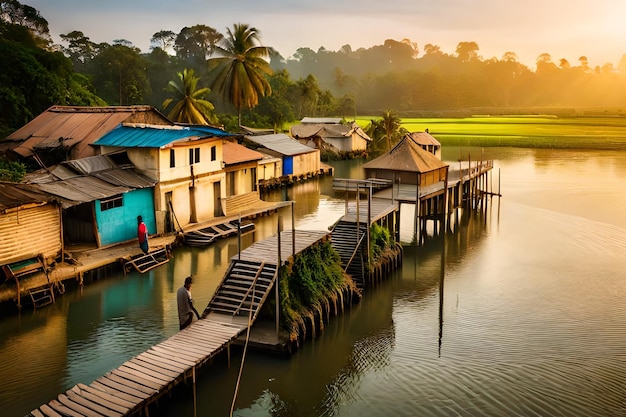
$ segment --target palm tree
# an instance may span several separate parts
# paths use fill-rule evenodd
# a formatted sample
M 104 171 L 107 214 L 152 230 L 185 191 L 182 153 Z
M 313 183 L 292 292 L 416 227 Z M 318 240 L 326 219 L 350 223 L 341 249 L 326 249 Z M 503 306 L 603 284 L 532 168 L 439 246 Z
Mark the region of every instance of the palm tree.
M 172 108 L 167 115 L 171 120 L 184 123 L 208 125 L 217 121 L 213 113 L 214 107 L 212 103 L 205 99 L 206 95 L 211 91 L 206 87 L 198 89 L 198 85 L 199 77 L 194 77 L 194 69 L 184 69 L 182 73 L 177 73 L 179 80 L 173 80 L 169 82 L 165 90 L 175 96 L 174 98 L 168 98 L 163 101 L 162 107 L 165 110 L 173 104 Z
M 227 28 L 227 34 L 214 49 L 217 57 L 209 59 L 209 69 L 215 76 L 212 87 L 216 92 L 220 93 L 225 100 L 232 103 L 238 112 L 239 123 L 241 124 L 241 110 L 255 107 L 259 103 L 259 96 L 266 96 L 271 94 L 271 87 L 265 76 L 271 74 L 271 69 L 267 60 L 270 54 L 271 48 L 257 45 L 260 40 L 260 33 L 256 28 L 250 27 L 246 24 L 234 24 L 233 30 Z
M 366 132 L 374 141 L 378 143 L 384 140 L 386 151 L 391 150 L 392 146 L 408 131 L 401 127 L 401 118 L 395 113 L 387 109 L 383 114 L 382 118 L 377 120 L 372 120 Z

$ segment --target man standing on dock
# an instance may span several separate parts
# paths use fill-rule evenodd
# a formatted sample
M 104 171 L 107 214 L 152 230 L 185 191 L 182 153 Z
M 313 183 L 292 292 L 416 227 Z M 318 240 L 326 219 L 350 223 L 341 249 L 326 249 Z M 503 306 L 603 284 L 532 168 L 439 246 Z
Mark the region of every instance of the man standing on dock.
M 137 218 L 138 226 L 137 230 L 137 234 L 139 245 L 144 254 L 147 254 L 149 249 L 148 244 L 148 232 L 147 227 L 143 221 L 140 214 Z
M 179 320 L 180 330 L 182 330 L 189 326 L 192 322 L 194 313 L 199 320 L 200 318 L 199 314 L 193 305 L 193 301 L 190 290 L 193 281 L 192 276 L 190 276 L 186 278 L 185 277 L 184 286 L 179 288 L 177 292 L 177 299 Z

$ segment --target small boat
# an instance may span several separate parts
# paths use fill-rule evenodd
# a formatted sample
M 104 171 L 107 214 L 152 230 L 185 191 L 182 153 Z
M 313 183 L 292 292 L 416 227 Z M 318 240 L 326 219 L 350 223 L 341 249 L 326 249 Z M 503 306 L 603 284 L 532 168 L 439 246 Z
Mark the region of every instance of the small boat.
M 197 247 L 207 246 L 214 242 L 217 239 L 232 236 L 238 233 L 238 220 L 234 220 L 224 223 L 210 226 L 197 230 L 185 232 L 183 236 L 185 245 Z M 242 234 L 249 232 L 254 230 L 255 226 L 253 222 L 248 220 L 241 221 L 240 229 Z

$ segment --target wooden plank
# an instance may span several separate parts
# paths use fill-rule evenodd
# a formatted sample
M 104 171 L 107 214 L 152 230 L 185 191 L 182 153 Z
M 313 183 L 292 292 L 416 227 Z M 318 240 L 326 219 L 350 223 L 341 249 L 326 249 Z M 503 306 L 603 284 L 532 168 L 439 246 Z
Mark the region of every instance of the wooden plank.
M 141 370 L 144 369 L 147 374 L 151 376 L 157 377 L 164 380 L 170 381 L 177 378 L 182 373 L 178 372 L 173 372 L 145 361 L 139 360 L 141 359 L 134 358 L 124 364 L 126 366 L 131 367 L 137 370 Z
M 194 347 L 190 345 L 178 343 L 174 340 L 169 340 L 158 345 L 164 349 L 172 352 L 176 352 L 190 359 L 193 359 L 195 364 L 196 362 L 203 359 L 210 352 L 205 349 Z
M 210 352 L 213 349 L 228 341 L 227 337 L 217 337 L 213 335 L 205 334 L 180 334 L 173 340 L 177 342 L 183 343 L 190 346 L 203 348 Z
M 121 417 L 123 414 L 105 407 L 82 396 L 70 390 L 66 392 L 66 398 L 73 403 L 82 406 L 91 411 L 96 415 L 101 415 L 107 417 Z M 67 405 L 72 408 L 68 403 Z
M 48 417 L 62 417 L 62 415 L 57 412 L 48 405 L 46 404 L 44 404 L 38 408 Z
M 59 402 L 69 410 L 71 411 L 71 415 L 83 416 L 88 417 L 102 417 L 98 413 L 88 408 L 74 402 L 68 399 L 68 397 L 63 394 L 58 395 Z M 64 410 L 63 414 L 67 413 Z
M 70 417 L 84 417 L 84 416 L 67 407 L 56 400 L 51 400 L 48 405 L 56 412 L 62 415 Z
M 189 358 L 188 356 L 176 351 L 172 351 L 163 347 L 159 343 L 159 345 L 154 346 L 150 349 L 161 355 L 166 355 L 167 358 L 171 359 L 191 367 L 196 366 L 197 362 Z
M 226 327 L 213 324 L 205 324 L 198 320 L 189 332 L 181 332 L 174 336 L 173 337 L 185 339 L 192 341 L 195 339 L 202 340 L 206 340 L 207 338 L 211 338 L 217 341 L 224 341 L 228 340 L 240 332 L 241 330 L 237 328 L 226 328 Z
M 175 358 L 170 355 L 159 350 L 155 350 L 154 348 L 149 348 L 151 349 L 145 352 L 145 354 L 155 358 L 155 359 L 167 364 L 178 367 L 182 367 L 186 370 L 194 366 L 196 362 L 189 361 L 179 358 Z
M 69 397 L 72 398 L 72 395 L 79 396 L 93 403 L 103 407 L 106 409 L 114 412 L 116 416 L 120 416 L 126 414 L 130 411 L 130 407 L 123 407 L 119 405 L 109 401 L 85 390 L 82 390 L 75 386 L 74 388 L 67 392 Z
M 152 355 L 141 354 L 132 359 L 148 364 L 152 369 L 162 371 L 167 371 L 166 375 L 167 374 L 179 375 L 184 372 L 188 368 L 181 365 L 174 365 L 170 363 L 165 362 Z
M 96 381 L 99 382 L 110 387 L 114 388 L 119 391 L 133 396 L 138 397 L 144 400 L 155 394 L 155 390 L 149 388 L 132 382 L 110 372 Z
M 124 378 L 130 382 L 158 392 L 161 388 L 167 384 L 162 381 L 154 380 L 154 379 L 134 370 L 134 369 L 125 367 L 121 367 L 110 371 L 112 374 Z
M 122 410 L 126 410 L 126 412 L 134 408 L 141 400 L 135 397 L 135 401 L 129 401 L 120 397 L 114 395 L 97 387 L 88 386 L 80 383 L 76 386 L 83 394 L 87 393 L 91 395 L 96 396 L 113 405 L 118 406 L 120 411 Z
M 162 375 L 171 379 L 175 379 L 185 372 L 184 370 L 172 370 L 160 363 L 155 363 L 146 358 L 140 358 L 136 356 L 126 363 L 136 364 L 146 368 L 153 372 L 156 372 Z
M 201 360 L 211 353 L 211 350 L 196 346 L 193 346 L 189 344 L 183 344 L 171 339 L 159 345 L 165 349 L 179 352 L 186 355 L 191 358 L 195 358 L 196 361 Z
M 213 338 L 205 337 L 201 338 L 196 336 L 187 338 L 184 338 L 184 336 L 181 336 L 175 340 L 178 342 L 183 343 L 190 345 L 200 346 L 204 346 L 211 355 L 214 350 L 218 348 L 229 340 L 217 340 L 217 338 Z
M 149 396 L 142 392 L 133 393 L 126 386 L 122 386 L 114 381 L 113 381 L 103 377 L 98 380 L 91 383 L 90 387 L 100 390 L 113 396 L 132 403 L 136 406 Z
M 45 417 L 45 416 L 39 409 L 35 409 L 30 412 L 30 414 L 31 416 L 36 417 Z
M 168 367 L 170 370 L 182 373 L 191 368 L 191 366 L 175 361 L 168 357 L 164 357 L 157 352 L 152 350 L 149 350 L 137 356 L 142 360 L 144 360 L 154 362 L 154 363 L 164 367 Z

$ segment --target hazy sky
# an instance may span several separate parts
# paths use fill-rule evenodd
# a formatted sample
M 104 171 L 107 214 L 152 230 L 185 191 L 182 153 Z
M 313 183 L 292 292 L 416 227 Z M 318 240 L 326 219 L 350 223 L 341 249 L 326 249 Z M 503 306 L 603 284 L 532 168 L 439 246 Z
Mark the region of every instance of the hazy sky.
M 427 43 L 440 46 L 441 51 L 452 54 L 460 41 L 474 41 L 480 46 L 479 54 L 485 59 L 502 56 L 507 51 L 515 52 L 522 63 L 533 69 L 537 56 L 548 52 L 556 63 L 563 57 L 576 66 L 581 55 L 587 56 L 590 66 L 602 65 L 609 62 L 616 65 L 626 50 L 626 0 L 343 0 L 169 0 L 23 0 L 22 3 L 36 8 L 48 22 L 55 43 L 61 43 L 59 35 L 75 30 L 81 31 L 93 41 L 111 43 L 115 39 L 126 39 L 147 53 L 152 35 L 161 30 L 170 30 L 177 33 L 184 27 L 203 23 L 223 33 L 235 23 L 245 23 L 260 30 L 263 45 L 273 47 L 286 59 L 300 47 L 308 47 L 316 51 L 321 47 L 335 51 L 347 43 L 354 49 L 383 44 L 386 39 L 400 40 L 407 38 L 417 43 L 420 54 Z

